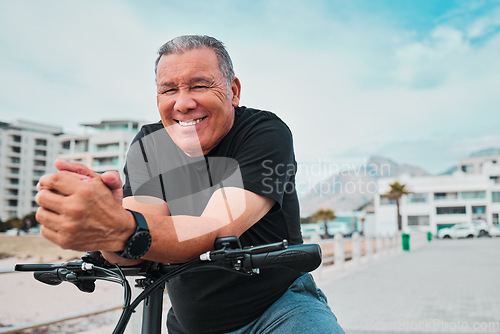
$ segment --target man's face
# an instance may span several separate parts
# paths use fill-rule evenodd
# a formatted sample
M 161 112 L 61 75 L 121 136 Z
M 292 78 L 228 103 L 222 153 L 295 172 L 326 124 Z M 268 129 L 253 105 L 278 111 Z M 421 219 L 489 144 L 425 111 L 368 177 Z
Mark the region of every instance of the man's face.
M 162 122 L 173 141 L 189 156 L 196 156 L 207 153 L 215 147 L 230 130 L 234 121 L 234 109 L 239 103 L 240 85 L 238 79 L 234 79 L 229 90 L 226 79 L 222 75 L 219 69 L 217 57 L 214 51 L 208 48 L 185 51 L 181 54 L 172 54 L 161 56 L 157 68 L 157 103 Z

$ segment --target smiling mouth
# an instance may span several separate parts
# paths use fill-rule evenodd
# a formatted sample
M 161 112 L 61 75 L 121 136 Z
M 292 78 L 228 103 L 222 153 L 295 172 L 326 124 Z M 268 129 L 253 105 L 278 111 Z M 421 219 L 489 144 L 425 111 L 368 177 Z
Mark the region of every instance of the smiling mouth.
M 193 119 L 195 120 L 184 121 L 176 120 L 178 124 L 184 127 L 188 126 L 192 126 L 197 124 L 204 120 L 207 117 L 201 117 L 203 118 Z

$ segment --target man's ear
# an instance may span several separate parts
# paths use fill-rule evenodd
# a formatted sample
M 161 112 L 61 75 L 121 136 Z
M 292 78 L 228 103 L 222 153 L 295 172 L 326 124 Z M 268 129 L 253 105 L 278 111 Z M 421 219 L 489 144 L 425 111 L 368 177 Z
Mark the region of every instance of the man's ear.
M 232 104 L 233 107 L 237 107 L 239 105 L 241 89 L 241 85 L 239 80 L 236 76 L 233 80 L 231 87 L 232 101 L 231 100 Z

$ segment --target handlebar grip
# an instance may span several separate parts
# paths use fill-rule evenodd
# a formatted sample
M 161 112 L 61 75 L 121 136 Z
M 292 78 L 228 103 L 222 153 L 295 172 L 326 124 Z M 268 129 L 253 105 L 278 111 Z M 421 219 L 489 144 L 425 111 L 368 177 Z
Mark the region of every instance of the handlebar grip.
M 322 261 L 321 247 L 316 244 L 302 244 L 300 245 L 293 245 L 283 250 L 275 251 L 267 253 L 255 254 L 250 255 L 250 264 L 251 268 L 255 268 L 284 267 L 296 270 L 302 272 L 309 272 L 318 268 Z
M 28 272 L 37 271 L 49 271 L 61 267 L 61 265 L 59 264 L 16 264 L 15 267 L 15 271 L 30 271 Z
M 62 280 L 59 274 L 59 270 L 55 269 L 57 270 L 46 271 L 42 271 L 42 272 L 38 271 L 34 272 L 34 278 L 39 281 L 49 285 L 58 285 L 62 283 L 63 279 Z

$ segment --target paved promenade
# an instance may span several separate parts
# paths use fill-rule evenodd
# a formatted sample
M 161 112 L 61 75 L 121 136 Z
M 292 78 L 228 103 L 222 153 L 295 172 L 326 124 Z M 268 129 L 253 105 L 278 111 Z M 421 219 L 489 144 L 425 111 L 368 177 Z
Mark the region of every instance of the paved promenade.
M 317 281 L 327 296 L 330 304 L 340 323 L 347 333 L 500 333 L 500 238 L 480 238 L 459 240 L 435 240 L 421 248 L 362 265 L 359 269 L 346 269 L 342 271 L 324 271 Z

